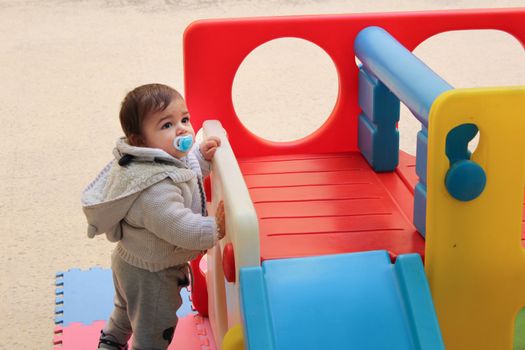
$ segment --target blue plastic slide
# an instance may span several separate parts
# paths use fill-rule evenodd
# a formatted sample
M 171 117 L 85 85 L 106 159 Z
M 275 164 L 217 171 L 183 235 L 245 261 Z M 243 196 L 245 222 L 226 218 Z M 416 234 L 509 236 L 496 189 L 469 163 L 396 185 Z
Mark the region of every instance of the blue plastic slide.
M 241 268 L 240 279 L 241 303 L 245 345 L 248 350 L 338 349 L 444 349 L 443 343 L 424 270 L 419 255 L 413 254 L 399 256 L 393 265 L 386 251 L 369 252 L 265 261 L 261 267 Z

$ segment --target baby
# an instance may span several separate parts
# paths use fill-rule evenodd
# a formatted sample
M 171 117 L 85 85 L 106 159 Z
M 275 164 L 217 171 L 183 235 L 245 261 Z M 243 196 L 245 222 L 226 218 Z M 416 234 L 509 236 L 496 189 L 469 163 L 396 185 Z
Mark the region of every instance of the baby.
M 114 309 L 107 324 L 101 332 L 98 349 L 128 349 L 127 342 L 133 332 L 133 349 L 167 349 L 173 337 L 177 321 L 176 311 L 182 304 L 180 290 L 189 284 L 190 272 L 187 262 L 216 244 L 225 234 L 224 206 L 220 202 L 215 217 L 207 217 L 205 193 L 202 180 L 210 173 L 210 162 L 220 144 L 220 138 L 210 137 L 199 145 L 194 144 L 195 135 L 184 99 L 176 90 L 161 84 L 149 84 L 134 88 L 123 100 L 120 112 L 120 121 L 125 137 L 119 139 L 113 152 L 115 157 L 83 192 L 82 197 L 83 210 L 87 218 L 89 238 L 104 233 L 111 242 L 118 242 L 112 256 L 111 263 L 115 290 Z

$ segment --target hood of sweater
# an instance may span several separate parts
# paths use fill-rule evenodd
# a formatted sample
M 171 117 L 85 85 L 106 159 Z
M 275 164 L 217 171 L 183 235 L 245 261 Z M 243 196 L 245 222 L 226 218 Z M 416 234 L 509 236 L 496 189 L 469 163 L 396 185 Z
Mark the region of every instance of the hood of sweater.
M 143 190 L 169 177 L 176 183 L 188 182 L 196 176 L 194 172 L 188 168 L 184 161 L 173 157 L 161 149 L 130 146 L 126 138 L 119 138 L 113 152 L 115 159 L 110 162 L 84 190 L 81 197 L 82 206 L 88 222 L 88 237 L 92 238 L 96 235 L 105 233 L 109 241 L 116 242 L 122 238 L 122 234 L 120 222 L 124 218 L 136 199 Z M 119 161 L 124 157 L 133 160 L 124 165 L 119 165 Z

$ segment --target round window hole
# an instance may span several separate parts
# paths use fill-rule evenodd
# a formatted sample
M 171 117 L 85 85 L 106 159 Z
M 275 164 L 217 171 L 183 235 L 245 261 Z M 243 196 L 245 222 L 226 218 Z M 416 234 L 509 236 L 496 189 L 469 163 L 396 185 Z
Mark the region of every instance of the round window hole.
M 293 38 L 283 38 L 270 41 L 254 49 L 241 64 L 234 79 L 232 91 L 233 104 L 237 115 L 242 123 L 253 133 L 262 138 L 272 141 L 282 142 L 296 140 L 309 135 L 322 126 L 329 117 L 333 110 L 338 96 L 338 77 L 336 67 L 327 53 L 318 46 L 306 40 Z

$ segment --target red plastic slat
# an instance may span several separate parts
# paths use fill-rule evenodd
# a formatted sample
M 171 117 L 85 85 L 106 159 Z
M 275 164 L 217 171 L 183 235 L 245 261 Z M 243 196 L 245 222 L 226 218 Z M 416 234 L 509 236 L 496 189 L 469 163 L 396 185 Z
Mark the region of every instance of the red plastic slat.
M 382 199 L 383 191 L 377 190 L 377 185 L 369 184 L 356 184 L 354 185 L 336 185 L 314 186 L 266 188 L 255 188 L 250 190 L 252 200 L 255 204 L 267 202 L 289 202 L 308 201 L 343 200 Z
M 371 213 L 359 216 L 323 217 L 299 218 L 280 218 L 261 220 L 260 225 L 261 230 L 268 236 L 287 235 L 323 235 L 341 233 L 376 232 L 403 231 L 406 226 L 400 223 L 402 219 L 397 212 L 395 213 L 379 214 Z
M 329 235 L 305 235 L 283 236 L 271 236 L 261 235 L 261 260 L 266 260 L 332 254 L 378 250 L 388 250 L 392 258 L 402 254 L 416 252 L 423 256 L 424 250 L 424 242 L 417 232 L 414 230 L 407 229 L 402 231 L 357 232 L 351 233 L 346 232 L 338 233 L 333 233 Z
M 287 160 L 256 162 L 252 161 L 248 162 L 244 161 L 239 161 L 241 170 L 245 175 L 262 174 L 281 174 L 319 172 L 350 171 L 359 171 L 366 166 L 361 157 L 357 158 L 354 154 L 349 154 L 344 157 L 334 157 L 311 159 L 299 159 L 291 158 Z
M 249 189 L 258 188 L 269 188 L 292 187 L 324 185 L 364 184 L 368 184 L 370 180 L 367 172 L 355 171 L 343 171 L 316 173 L 303 173 L 281 174 L 272 174 L 246 175 L 244 178 Z
M 268 202 L 255 204 L 256 211 L 260 220 L 269 218 L 292 217 L 298 218 L 305 217 L 323 217 L 352 216 L 365 215 L 375 210 L 379 214 L 390 213 L 387 206 L 381 199 L 363 199 L 358 201 L 354 200 L 347 200 L 335 201 L 327 200 L 317 201 L 314 206 L 309 202 Z

